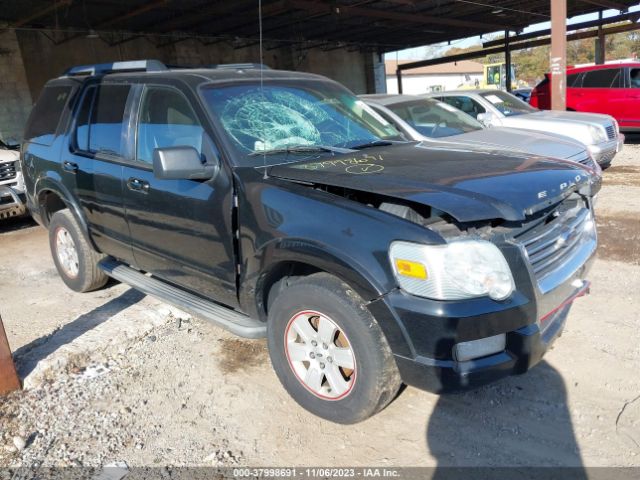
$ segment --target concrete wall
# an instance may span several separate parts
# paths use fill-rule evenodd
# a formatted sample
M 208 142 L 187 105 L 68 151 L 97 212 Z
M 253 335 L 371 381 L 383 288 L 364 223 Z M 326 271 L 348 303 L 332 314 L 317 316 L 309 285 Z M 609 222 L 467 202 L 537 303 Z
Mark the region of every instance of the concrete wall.
M 0 30 L 0 138 L 4 140 L 12 138 L 20 140 L 22 136 L 22 131 L 32 104 L 32 99 L 23 63 L 18 41 L 13 30 Z
M 221 42 L 205 45 L 194 38 L 163 46 L 170 39 L 166 37 L 150 38 L 139 38 L 113 46 L 98 38 L 88 38 L 84 35 L 57 45 L 50 39 L 55 37 L 55 33 L 48 33 L 49 38 L 39 31 L 19 31 L 17 35 L 22 53 L 30 91 L 35 99 L 46 81 L 61 74 L 69 66 L 93 63 L 151 58 L 160 60 L 168 64 L 197 65 L 222 63 L 259 62 L 259 48 L 258 44 L 243 48 L 234 48 L 226 42 Z M 318 49 L 302 50 L 289 46 L 273 49 L 264 48 L 264 62 L 272 68 L 290 69 L 321 74 L 339 81 L 357 93 L 364 93 L 368 90 L 367 73 L 367 54 L 343 50 L 323 51 Z M 118 39 L 109 37 L 109 42 Z

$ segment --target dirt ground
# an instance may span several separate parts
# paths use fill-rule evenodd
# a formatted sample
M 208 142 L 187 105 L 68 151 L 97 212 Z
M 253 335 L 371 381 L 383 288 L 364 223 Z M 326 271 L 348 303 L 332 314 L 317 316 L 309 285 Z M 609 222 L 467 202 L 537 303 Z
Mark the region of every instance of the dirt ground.
M 597 202 L 600 247 L 591 274 L 592 294 L 575 302 L 565 331 L 543 362 L 530 372 L 464 394 L 438 396 L 408 387 L 386 410 L 364 423 L 343 427 L 316 418 L 297 406 L 283 390 L 270 366 L 265 341 L 240 340 L 215 327 L 171 309 L 120 284 L 110 283 L 105 289 L 84 295 L 67 290 L 57 275 L 50 257 L 46 232 L 27 220 L 0 225 L 0 309 L 19 370 L 29 388 L 0 401 L 0 466 L 39 465 L 99 465 L 121 461 L 130 466 L 203 465 L 318 466 L 526 466 L 640 466 L 640 245 L 640 145 L 629 144 L 604 174 L 604 185 Z

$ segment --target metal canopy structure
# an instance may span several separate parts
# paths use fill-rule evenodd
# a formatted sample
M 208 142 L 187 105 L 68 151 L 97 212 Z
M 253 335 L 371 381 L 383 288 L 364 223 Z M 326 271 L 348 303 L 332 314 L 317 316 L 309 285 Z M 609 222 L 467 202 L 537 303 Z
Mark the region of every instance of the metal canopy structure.
M 400 49 L 449 41 L 496 31 L 518 31 L 533 23 L 550 21 L 550 0 L 262 0 L 264 41 L 273 44 L 298 44 L 309 47 L 336 48 L 350 47 L 382 53 Z M 200 38 L 203 42 L 232 41 L 240 48 L 251 44 L 258 38 L 258 0 L 22 0 L 18 2 L 5 2 L 0 13 L 0 20 L 17 29 L 46 29 L 62 32 L 62 39 L 56 37 L 56 43 L 82 35 L 96 35 L 113 44 L 144 35 L 169 36 L 176 38 Z M 622 0 L 568 0 L 567 17 L 611 8 L 623 10 L 639 2 Z

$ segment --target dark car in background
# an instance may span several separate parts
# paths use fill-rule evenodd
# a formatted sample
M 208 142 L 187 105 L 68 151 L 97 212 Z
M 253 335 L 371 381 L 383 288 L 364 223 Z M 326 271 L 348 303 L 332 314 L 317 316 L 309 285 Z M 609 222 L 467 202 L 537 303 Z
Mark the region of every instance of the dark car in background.
M 566 103 L 567 109 L 572 111 L 608 114 L 616 119 L 621 131 L 632 132 L 640 132 L 640 62 L 597 65 L 567 69 L 567 82 Z M 545 79 L 535 87 L 531 95 L 531 105 L 540 109 L 551 110 L 550 75 L 546 74 Z
M 47 83 L 28 121 L 22 152 L 28 203 L 35 219 L 49 230 L 50 248 L 60 277 L 72 290 L 83 292 L 103 287 L 109 275 L 247 338 L 267 337 L 271 362 L 283 386 L 300 405 L 320 416 L 342 424 L 360 421 L 378 412 L 396 396 L 402 382 L 433 391 L 468 388 L 534 367 L 563 329 L 572 301 L 588 291 L 586 275 L 597 245 L 592 201 L 600 186 L 581 165 L 540 157 L 398 141 L 398 131 L 343 86 L 318 75 L 230 66 L 204 69 L 171 69 L 156 61 L 142 61 L 78 67 Z

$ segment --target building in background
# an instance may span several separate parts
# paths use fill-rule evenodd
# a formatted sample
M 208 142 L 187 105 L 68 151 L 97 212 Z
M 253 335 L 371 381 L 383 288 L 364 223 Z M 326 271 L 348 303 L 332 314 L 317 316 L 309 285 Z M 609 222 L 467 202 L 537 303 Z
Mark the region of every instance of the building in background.
M 403 94 L 418 94 L 436 91 L 454 90 L 463 86 L 473 86 L 478 85 L 482 82 L 483 74 L 483 64 L 475 61 L 465 60 L 456 62 L 407 70 L 402 71 L 403 85 Z M 398 93 L 396 70 L 398 64 L 409 63 L 417 60 L 402 60 L 398 63 L 394 60 L 385 60 L 387 93 Z

